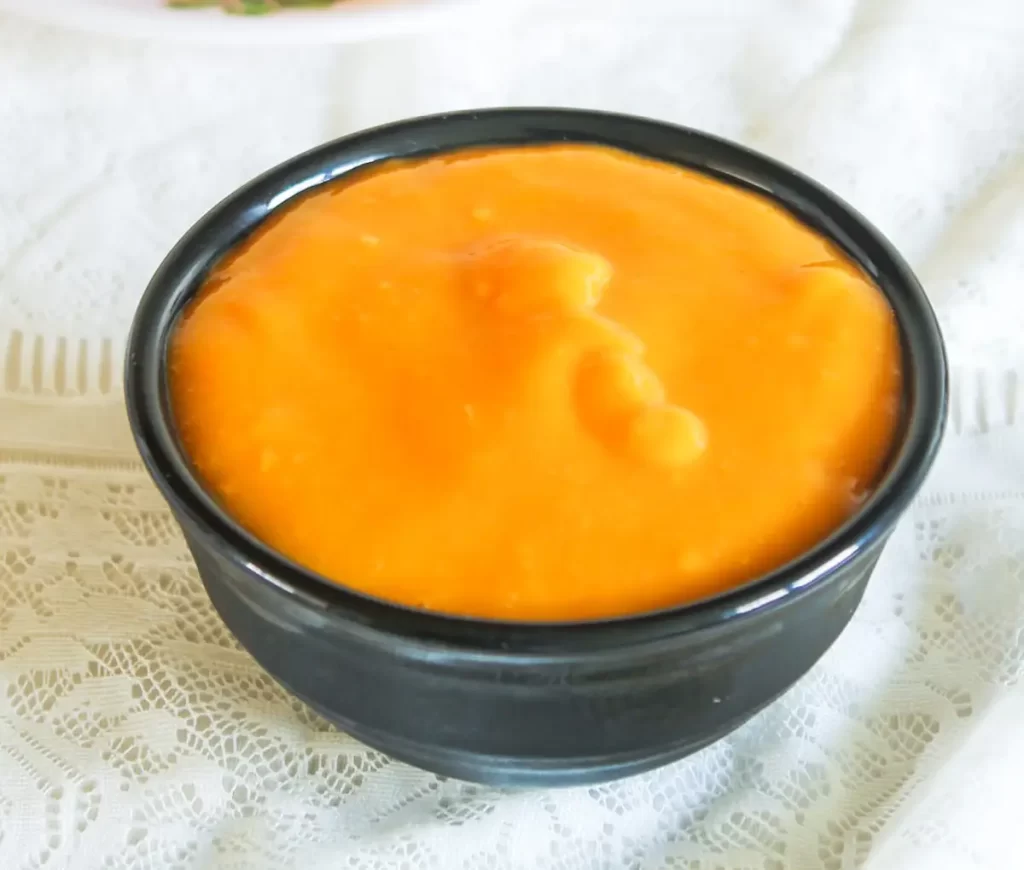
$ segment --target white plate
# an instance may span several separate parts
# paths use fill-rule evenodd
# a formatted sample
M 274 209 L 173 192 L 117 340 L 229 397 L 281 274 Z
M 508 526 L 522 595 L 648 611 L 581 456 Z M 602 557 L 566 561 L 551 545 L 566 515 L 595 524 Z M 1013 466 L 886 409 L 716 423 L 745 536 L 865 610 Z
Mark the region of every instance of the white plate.
M 345 0 L 330 8 L 284 10 L 266 15 L 251 16 L 226 14 L 219 9 L 171 9 L 161 0 L 0 0 L 0 9 L 41 21 L 97 32 L 126 36 L 227 44 L 300 44 L 352 42 L 417 31 L 429 26 L 441 25 L 453 15 L 466 14 L 487 0 Z

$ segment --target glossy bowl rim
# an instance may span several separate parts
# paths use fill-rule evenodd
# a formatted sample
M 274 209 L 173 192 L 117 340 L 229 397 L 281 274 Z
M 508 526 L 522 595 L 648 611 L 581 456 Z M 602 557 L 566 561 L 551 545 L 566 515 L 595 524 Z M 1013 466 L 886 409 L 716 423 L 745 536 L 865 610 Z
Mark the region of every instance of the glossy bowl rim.
M 855 210 L 830 191 L 795 170 L 737 144 L 700 131 L 642 117 L 576 109 L 522 108 L 445 113 L 387 124 L 335 140 L 287 160 L 233 192 L 193 225 L 161 263 L 139 302 L 128 337 L 124 388 L 131 429 L 145 466 L 176 514 L 187 516 L 218 552 L 248 569 L 250 575 L 330 618 L 341 618 L 365 631 L 403 638 L 420 646 L 502 656 L 582 653 L 658 641 L 773 610 L 824 583 L 885 538 L 918 491 L 933 462 L 942 439 L 948 405 L 948 374 L 944 346 L 935 313 L 913 272 L 885 237 Z M 873 493 L 850 519 L 815 547 L 772 572 L 714 596 L 657 611 L 578 621 L 504 621 L 454 615 L 407 607 L 346 587 L 299 566 L 252 536 L 221 509 L 199 481 L 177 439 L 167 392 L 166 344 L 181 308 L 213 264 L 278 207 L 308 190 L 379 161 L 480 147 L 571 142 L 608 145 L 691 168 L 765 195 L 835 242 L 859 263 L 883 291 L 896 312 L 904 359 L 904 399 L 909 408 L 893 460 Z

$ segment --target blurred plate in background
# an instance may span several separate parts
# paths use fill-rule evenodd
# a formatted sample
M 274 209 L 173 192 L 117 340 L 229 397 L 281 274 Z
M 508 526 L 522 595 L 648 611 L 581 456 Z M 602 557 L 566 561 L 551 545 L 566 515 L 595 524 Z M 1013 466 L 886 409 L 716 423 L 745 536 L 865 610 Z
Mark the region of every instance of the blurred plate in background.
M 410 32 L 441 24 L 452 15 L 483 4 L 488 0 L 341 0 L 333 7 L 283 10 L 266 15 L 230 15 L 218 8 L 202 9 L 175 9 L 167 6 L 165 0 L 0 0 L 0 9 L 37 20 L 96 32 L 138 37 L 231 44 L 304 44 L 353 42 Z

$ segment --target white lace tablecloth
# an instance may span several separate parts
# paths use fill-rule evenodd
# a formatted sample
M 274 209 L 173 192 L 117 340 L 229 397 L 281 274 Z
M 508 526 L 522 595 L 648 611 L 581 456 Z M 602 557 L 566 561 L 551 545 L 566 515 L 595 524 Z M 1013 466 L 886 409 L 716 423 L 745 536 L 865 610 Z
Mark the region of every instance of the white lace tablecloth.
M 807 870 L 1024 868 L 1018 825 L 1024 766 L 1024 387 L 1024 3 L 923 0 L 548 0 L 527 16 L 497 9 L 487 29 L 349 49 L 219 49 L 122 42 L 43 29 L 0 15 L 0 701 L 0 869 L 30 868 L 318 868 Z M 919 270 L 943 319 L 954 365 L 953 421 L 937 470 L 891 543 L 854 622 L 822 662 L 791 693 L 725 741 L 661 771 L 616 784 L 563 791 L 500 791 L 442 779 L 399 765 L 343 736 L 287 696 L 239 649 L 211 610 L 169 515 L 136 461 L 123 418 L 119 382 L 124 333 L 136 299 L 160 257 L 195 218 L 240 182 L 293 152 L 368 123 L 436 109 L 513 103 L 600 106 L 663 117 L 734 137 L 796 165 L 839 191 L 889 234 Z

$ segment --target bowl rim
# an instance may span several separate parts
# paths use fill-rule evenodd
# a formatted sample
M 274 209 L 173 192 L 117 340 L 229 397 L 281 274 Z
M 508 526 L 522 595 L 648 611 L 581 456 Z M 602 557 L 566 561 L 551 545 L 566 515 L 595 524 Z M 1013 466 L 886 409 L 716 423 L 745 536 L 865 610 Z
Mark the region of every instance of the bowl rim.
M 934 460 L 944 432 L 948 401 L 948 370 L 942 338 L 934 311 L 911 269 L 884 236 L 842 199 L 796 170 L 738 144 L 701 131 L 638 116 L 564 108 L 501 108 L 430 115 L 380 126 L 331 141 L 281 163 L 229 195 L 192 226 L 161 263 L 140 300 L 128 337 L 124 381 L 129 422 L 143 463 L 179 519 L 185 517 L 224 556 L 245 569 L 258 582 L 275 588 L 302 606 L 341 617 L 365 630 L 427 646 L 506 656 L 598 651 L 657 641 L 770 612 L 825 584 L 853 560 L 873 555 L 917 493 Z M 278 208 L 307 191 L 381 161 L 482 147 L 569 143 L 604 145 L 687 167 L 766 196 L 821 233 L 856 260 L 887 297 L 896 314 L 902 346 L 904 419 L 889 467 L 870 497 L 844 524 L 810 550 L 773 571 L 713 596 L 656 611 L 580 621 L 505 621 L 438 613 L 391 602 L 334 582 L 298 565 L 255 538 L 220 508 L 195 475 L 176 436 L 167 388 L 166 345 L 179 314 L 212 265 Z

